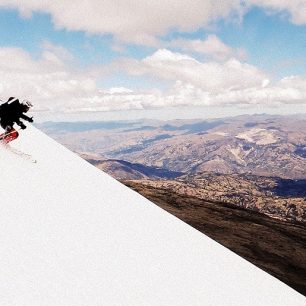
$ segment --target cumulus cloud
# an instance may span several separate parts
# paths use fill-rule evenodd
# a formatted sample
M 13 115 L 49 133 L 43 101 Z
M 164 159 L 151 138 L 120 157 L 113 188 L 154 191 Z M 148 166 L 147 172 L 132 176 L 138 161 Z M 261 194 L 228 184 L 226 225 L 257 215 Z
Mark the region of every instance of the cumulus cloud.
M 138 101 L 137 109 L 168 106 L 213 105 L 241 105 L 245 106 L 250 105 L 259 104 L 267 106 L 275 106 L 281 104 L 305 104 L 306 100 L 306 78 L 298 76 L 284 78 L 277 82 L 272 82 L 267 74 L 255 67 L 246 63 L 242 63 L 236 59 L 231 59 L 222 63 L 214 62 L 200 62 L 189 56 L 184 54 L 172 52 L 165 49 L 161 49 L 140 61 L 134 60 L 121 61 L 120 66 L 124 68 L 127 73 L 140 76 L 145 75 L 172 82 L 173 84 L 168 90 L 163 92 L 157 91 L 148 95 L 142 92 L 140 96 L 135 93 L 121 94 L 121 101 L 131 100 Z
M 64 61 L 67 62 L 72 61 L 74 58 L 73 54 L 67 50 L 67 49 L 62 46 L 58 45 L 56 45 L 47 40 L 45 40 L 42 44 L 42 46 L 41 46 L 45 53 L 45 54 L 49 52 L 49 54 L 53 54 L 54 55 L 59 59 L 64 62 Z
M 120 62 L 120 68 L 124 69 L 126 73 L 139 76 L 148 75 L 170 84 L 166 90 L 154 89 L 137 91 L 122 87 L 102 89 L 97 86 L 98 81 L 101 76 L 100 72 L 80 71 L 76 70 L 67 65 L 63 59 L 70 56 L 63 47 L 51 45 L 47 43 L 39 59 L 33 59 L 26 51 L 16 48 L 0 48 L 0 94 L 3 99 L 13 96 L 31 99 L 38 111 L 48 110 L 62 112 L 97 111 L 104 111 L 138 109 L 150 109 L 155 108 L 198 105 L 246 105 L 261 104 L 270 106 L 289 103 L 306 103 L 306 78 L 297 76 L 287 77 L 275 83 L 271 82 L 268 75 L 251 65 L 242 63 L 235 58 L 224 62 L 201 62 L 187 55 L 162 49 L 141 60 L 125 60 Z
M 306 24 L 306 0 L 237 0 L 225 1 L 203 0 L 182 1 L 170 0 L 159 1 L 137 0 L 106 0 L 102 1 L 96 0 L 60 0 L 45 1 L 37 0 L 0 0 L 0 7 L 17 9 L 23 17 L 29 18 L 33 12 L 41 12 L 51 14 L 54 25 L 58 28 L 63 28 L 76 31 L 84 31 L 89 33 L 112 34 L 119 41 L 154 46 L 159 46 L 159 41 L 157 37 L 162 36 L 174 29 L 183 32 L 192 32 L 209 25 L 213 22 L 220 19 L 241 19 L 246 12 L 253 6 L 258 6 L 270 12 L 287 12 L 292 22 L 302 24 Z M 212 48 L 209 43 L 193 42 L 192 47 L 200 50 Z M 221 46 L 227 54 L 229 50 Z
M 157 78 L 173 81 L 179 81 L 192 84 L 196 87 L 211 91 L 219 91 L 226 88 L 238 89 L 253 86 L 260 86 L 264 80 L 268 78 L 268 76 L 254 66 L 241 62 L 234 58 L 222 63 L 212 61 L 210 62 L 201 62 L 187 55 L 179 53 L 176 53 L 166 49 L 160 49 L 150 56 L 147 57 L 140 61 L 133 61 L 121 62 L 121 65 L 131 74 L 138 75 L 142 75 L 146 74 L 151 75 Z
M 29 99 L 33 102 L 35 111 L 73 112 L 88 111 L 104 111 L 138 109 L 144 109 L 160 107 L 168 104 L 168 98 L 160 90 L 134 91 L 127 88 L 117 88 L 101 89 L 97 87 L 98 78 L 101 76 L 98 71 L 79 71 L 72 68 L 66 64 L 63 58 L 67 58 L 71 59 L 71 54 L 61 46 L 52 45 L 49 43 L 44 43 L 42 53 L 39 59 L 34 59 L 25 50 L 18 48 L 0 48 L 0 95 L 3 101 L 6 101 L 8 97 L 13 96 Z
M 58 55 L 54 53 L 49 49 L 43 51 L 40 59 L 35 60 L 24 50 L 17 48 L 0 48 L 0 93 L 3 99 L 13 95 L 23 98 L 32 99 L 35 104 L 37 110 L 49 110 L 56 109 L 60 110 L 69 107 L 72 100 L 84 97 L 96 91 L 96 85 L 94 80 L 80 72 L 69 69 Z
M 246 0 L 245 2 L 249 5 L 255 5 L 270 10 L 270 12 L 287 12 L 290 16 L 292 22 L 296 24 L 305 24 L 306 22 L 306 1 L 304 0 Z
M 224 43 L 215 35 L 211 34 L 204 40 L 197 39 L 195 40 L 179 39 L 173 40 L 169 42 L 168 46 L 181 49 L 183 51 L 197 53 L 205 56 L 219 61 L 223 61 L 231 58 L 246 59 L 246 51 L 241 48 L 235 49 L 229 46 Z
M 102 93 L 96 96 L 95 103 L 93 104 L 94 108 L 103 106 L 105 110 L 140 109 L 147 109 L 167 107 L 190 106 L 228 106 L 233 105 L 245 107 L 255 105 L 261 105 L 269 107 L 275 107 L 286 104 L 305 104 L 306 98 L 306 85 L 301 88 L 292 87 L 286 84 L 282 80 L 273 86 L 263 87 L 253 87 L 242 89 L 225 89 L 218 92 L 213 92 L 194 86 L 193 84 L 176 81 L 174 85 L 165 92 L 156 91 L 151 93 L 145 92 L 127 92 L 114 95 Z M 301 83 L 306 80 L 299 80 Z
M 211 92 L 195 86 L 189 83 L 189 84 L 177 81 L 171 90 L 166 94 L 167 100 L 167 106 L 188 106 L 192 105 L 197 106 L 228 106 L 233 105 L 245 107 L 255 105 L 262 105 L 268 107 L 274 107 L 283 104 L 305 104 L 306 98 L 306 91 L 305 80 L 300 79 L 301 84 L 304 80 L 304 85 L 301 87 L 291 86 L 282 80 L 273 86 L 259 87 L 253 87 L 241 89 L 225 89 L 218 92 Z
M 102 1 L 96 0 L 77 0 L 73 1 L 69 0 L 54 0 L 50 1 L 32 0 L 0 0 L 0 7 L 14 8 L 18 9 L 21 15 L 26 17 L 30 17 L 32 12 L 43 12 L 51 14 L 54 23 L 56 27 L 71 30 L 79 30 L 91 33 L 97 33 L 102 34 L 109 33 L 114 35 L 116 39 L 121 41 L 154 46 L 158 45 L 158 40 L 156 37 L 166 34 L 170 29 L 177 29 L 178 31 L 189 32 L 194 31 L 220 18 L 226 18 L 233 16 L 242 15 L 242 10 L 239 0 L 225 1 L 203 0 L 183 1 L 169 0 L 159 1 L 137 0 L 116 0 L 118 1 L 106 0 Z

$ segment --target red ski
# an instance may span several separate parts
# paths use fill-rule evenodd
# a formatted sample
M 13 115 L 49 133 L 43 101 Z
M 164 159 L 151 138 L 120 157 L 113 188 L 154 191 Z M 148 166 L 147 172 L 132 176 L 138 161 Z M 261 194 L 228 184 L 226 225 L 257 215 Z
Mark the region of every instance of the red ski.
M 3 143 L 8 143 L 14 140 L 18 137 L 19 133 L 13 128 L 10 132 L 2 133 L 0 136 L 0 141 L 5 142 Z

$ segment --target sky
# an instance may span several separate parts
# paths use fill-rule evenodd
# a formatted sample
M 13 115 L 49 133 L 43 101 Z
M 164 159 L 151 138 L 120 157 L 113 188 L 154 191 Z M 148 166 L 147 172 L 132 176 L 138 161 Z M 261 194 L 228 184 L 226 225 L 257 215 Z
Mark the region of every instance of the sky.
M 43 1 L 33 0 L 0 0 L 0 98 L 4 101 L 11 96 L 32 100 L 37 119 L 42 120 L 61 118 L 83 118 L 124 119 L 140 117 L 171 119 L 180 118 L 218 117 L 248 113 L 262 113 L 283 114 L 306 113 L 306 0 L 233 0 L 229 1 L 197 0 L 186 1 L 108 0 Z

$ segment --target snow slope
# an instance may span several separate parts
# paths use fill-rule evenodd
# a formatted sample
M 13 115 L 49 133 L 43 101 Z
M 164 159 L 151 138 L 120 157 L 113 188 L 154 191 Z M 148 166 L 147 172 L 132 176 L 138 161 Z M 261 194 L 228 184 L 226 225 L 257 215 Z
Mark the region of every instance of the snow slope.
M 269 305 L 306 305 L 306 299 L 292 289 L 156 206 L 83 160 L 33 127 L 29 127 L 12 146 L 32 155 L 39 161 L 34 164 L 0 146 L 1 183 L 0 226 L 0 305 Z

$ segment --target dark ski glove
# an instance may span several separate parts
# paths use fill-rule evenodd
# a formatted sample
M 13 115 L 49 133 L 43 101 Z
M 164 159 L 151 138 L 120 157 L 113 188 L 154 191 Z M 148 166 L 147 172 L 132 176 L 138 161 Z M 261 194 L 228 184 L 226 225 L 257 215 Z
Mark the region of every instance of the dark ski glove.
M 26 129 L 26 126 L 22 123 L 19 124 L 19 125 L 21 129 Z

